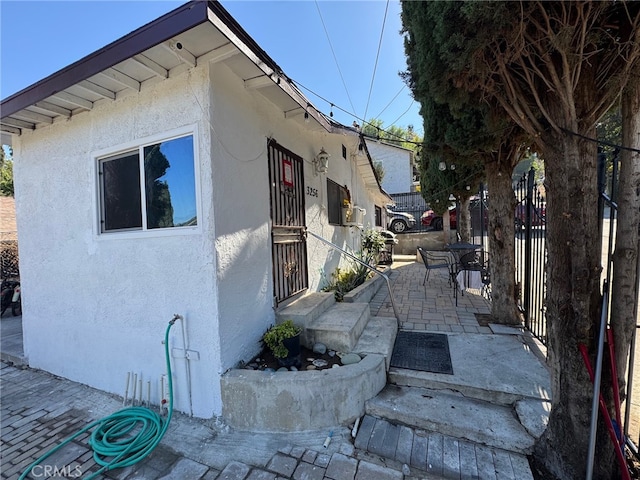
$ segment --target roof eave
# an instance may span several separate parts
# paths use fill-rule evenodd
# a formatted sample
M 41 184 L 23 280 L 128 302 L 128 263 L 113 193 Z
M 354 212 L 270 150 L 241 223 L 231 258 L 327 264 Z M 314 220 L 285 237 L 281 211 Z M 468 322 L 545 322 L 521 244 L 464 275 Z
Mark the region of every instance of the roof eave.
M 0 106 L 3 117 L 9 116 L 21 110 L 47 98 L 77 83 L 79 79 L 86 79 L 144 51 L 153 46 L 168 40 L 181 33 L 203 23 L 208 21 L 208 13 L 207 2 L 197 1 L 192 1 L 172 11 L 66 67 L 3 100 Z

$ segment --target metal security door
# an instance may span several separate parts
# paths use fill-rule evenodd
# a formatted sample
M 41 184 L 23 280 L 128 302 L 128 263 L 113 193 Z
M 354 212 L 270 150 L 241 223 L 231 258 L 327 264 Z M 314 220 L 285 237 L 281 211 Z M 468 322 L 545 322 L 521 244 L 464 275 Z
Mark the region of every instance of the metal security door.
M 274 284 L 274 297 L 276 305 L 308 288 L 308 279 L 304 191 L 303 159 L 278 144 L 271 139 L 268 144 L 271 219 L 272 229 L 272 253 Z

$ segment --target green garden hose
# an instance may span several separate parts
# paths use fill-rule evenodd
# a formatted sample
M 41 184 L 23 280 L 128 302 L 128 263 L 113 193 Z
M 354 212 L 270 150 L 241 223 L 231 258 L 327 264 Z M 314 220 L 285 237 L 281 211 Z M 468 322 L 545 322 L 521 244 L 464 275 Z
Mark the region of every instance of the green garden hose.
M 155 449 L 165 434 L 172 416 L 173 406 L 173 395 L 172 376 L 169 349 L 169 331 L 177 319 L 181 319 L 180 315 L 175 315 L 167 327 L 164 341 L 169 393 L 168 416 L 164 418 L 156 412 L 148 408 L 140 407 L 128 407 L 89 424 L 40 457 L 23 472 L 19 480 L 25 479 L 32 469 L 79 436 L 96 427 L 90 438 L 89 444 L 94 452 L 93 457 L 96 463 L 103 467 L 91 474 L 86 480 L 93 479 L 105 471 L 134 465 L 147 456 Z

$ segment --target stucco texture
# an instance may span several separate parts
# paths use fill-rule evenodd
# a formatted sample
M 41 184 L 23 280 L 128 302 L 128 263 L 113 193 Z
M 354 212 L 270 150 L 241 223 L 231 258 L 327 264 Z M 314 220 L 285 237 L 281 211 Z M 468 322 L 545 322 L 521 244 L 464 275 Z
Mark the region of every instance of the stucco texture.
M 366 209 L 365 227 L 374 225 L 374 203 L 353 160 L 359 142 L 357 135 L 333 134 L 285 116 L 280 109 L 255 90 L 248 89 L 225 63 L 203 64 L 167 80 L 143 86 L 141 92 L 128 92 L 114 100 L 97 102 L 94 109 L 14 139 L 16 197 L 23 292 L 24 346 L 30 365 L 120 395 L 124 394 L 127 371 L 137 373 L 145 383 L 151 380 L 152 402 L 159 398 L 158 380 L 164 369 L 162 340 L 167 323 L 175 312 L 184 316 L 187 348 L 200 356 L 190 362 L 192 402 L 189 398 L 184 358 L 175 358 L 176 408 L 203 418 L 218 417 L 222 411 L 220 376 L 242 360 L 247 361 L 260 350 L 260 337 L 275 320 L 271 250 L 267 141 L 271 138 L 303 158 L 307 228 L 345 249 L 359 250 L 360 229 L 327 224 L 327 178 L 349 187 L 354 203 Z M 154 231 L 99 234 L 99 214 L 97 158 L 133 148 L 146 140 L 177 132 L 192 132 L 195 139 L 198 226 L 191 228 Z M 308 243 L 309 291 L 318 291 L 344 258 L 309 236 Z M 331 155 L 328 174 L 316 174 L 311 161 L 323 146 Z M 178 324 L 170 338 L 172 349 L 182 349 L 182 327 Z M 347 158 L 342 157 L 342 145 L 348 150 Z

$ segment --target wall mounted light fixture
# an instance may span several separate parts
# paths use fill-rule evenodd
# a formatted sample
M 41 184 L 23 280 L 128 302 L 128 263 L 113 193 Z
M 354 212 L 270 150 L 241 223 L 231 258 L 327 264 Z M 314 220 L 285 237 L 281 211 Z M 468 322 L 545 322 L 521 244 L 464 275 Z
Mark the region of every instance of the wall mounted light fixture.
M 321 150 L 312 161 L 314 165 L 316 175 L 319 173 L 326 173 L 328 170 L 328 162 L 330 155 L 325 151 L 322 146 Z

